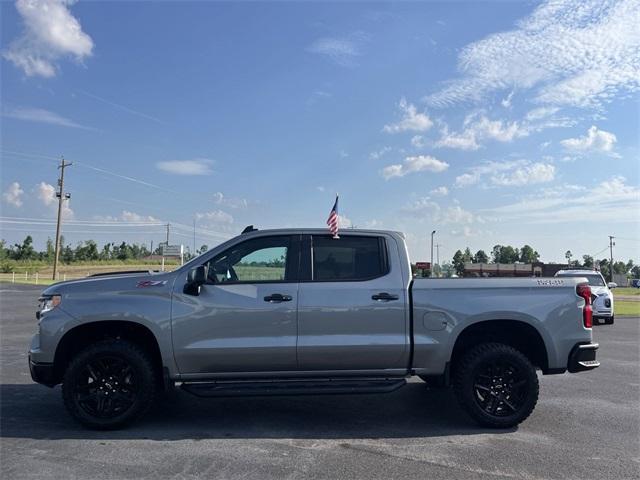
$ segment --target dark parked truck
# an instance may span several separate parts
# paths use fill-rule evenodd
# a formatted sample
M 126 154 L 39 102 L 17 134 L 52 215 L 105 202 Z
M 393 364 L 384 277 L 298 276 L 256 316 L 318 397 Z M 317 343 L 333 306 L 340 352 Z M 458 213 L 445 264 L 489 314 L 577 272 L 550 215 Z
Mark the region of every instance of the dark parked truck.
M 600 366 L 596 359 L 597 344 L 592 342 L 591 290 L 585 278 L 457 279 L 413 279 L 403 234 L 387 231 L 350 230 L 333 239 L 325 230 L 299 229 L 256 231 L 250 229 L 172 272 L 116 274 L 54 284 L 43 292 L 38 313 L 38 332 L 33 338 L 28 356 L 33 380 L 51 387 L 62 382 L 63 400 L 70 414 L 87 427 L 104 429 L 121 427 L 143 414 L 162 391 L 179 383 L 185 391 L 201 396 L 364 393 L 390 392 L 404 385 L 408 377 L 417 375 L 431 385 L 452 386 L 460 403 L 473 419 L 488 427 L 513 427 L 528 417 L 536 405 L 539 391 L 537 369 L 545 375 L 589 370 Z

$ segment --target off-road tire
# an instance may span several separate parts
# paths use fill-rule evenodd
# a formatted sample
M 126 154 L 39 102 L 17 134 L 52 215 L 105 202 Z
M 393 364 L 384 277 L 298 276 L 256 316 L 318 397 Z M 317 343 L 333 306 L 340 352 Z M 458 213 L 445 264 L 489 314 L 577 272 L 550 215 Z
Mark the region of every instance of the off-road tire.
M 522 422 L 532 413 L 538 400 L 539 386 L 536 370 L 527 357 L 513 347 L 499 343 L 484 343 L 473 348 L 465 354 L 455 367 L 453 383 L 455 395 L 462 408 L 480 425 L 492 428 L 511 428 Z M 496 372 L 495 376 L 486 372 Z
M 75 356 L 69 364 L 63 376 L 62 393 L 65 406 L 72 417 L 86 427 L 99 430 L 110 430 L 124 427 L 145 414 L 153 403 L 158 393 L 157 374 L 149 355 L 140 347 L 130 342 L 116 339 L 103 341 L 90 345 Z M 97 399 L 99 394 L 103 404 L 112 401 L 111 415 L 94 413 L 98 408 L 91 408 L 92 402 Z M 86 378 L 89 370 L 94 372 L 97 380 Z M 107 367 L 100 369 L 100 376 L 96 372 L 96 362 Z M 84 395 L 78 392 L 97 392 L 99 389 L 100 393 L 88 393 Z M 119 377 L 125 379 L 115 384 Z M 113 395 L 105 397 L 105 391 Z M 91 399 L 85 401 L 84 397 Z M 108 367 L 110 361 L 112 366 Z

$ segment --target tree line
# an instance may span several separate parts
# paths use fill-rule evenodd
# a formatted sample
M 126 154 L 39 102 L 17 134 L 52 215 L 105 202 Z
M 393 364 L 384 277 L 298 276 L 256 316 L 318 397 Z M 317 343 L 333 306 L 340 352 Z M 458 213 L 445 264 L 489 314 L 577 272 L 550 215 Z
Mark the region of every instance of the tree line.
M 454 255 L 452 261 L 452 265 L 457 275 L 461 276 L 464 271 L 464 263 L 496 263 L 511 264 L 518 263 L 529 264 L 538 262 L 540 257 L 538 252 L 528 245 L 524 245 L 521 249 L 510 246 L 496 245 L 492 249 L 490 257 L 484 250 L 478 250 L 474 255 L 468 247 L 463 251 L 457 250 Z M 573 259 L 573 255 L 570 251 L 566 251 L 565 257 L 569 266 L 578 267 L 594 268 L 598 266 L 600 271 L 605 278 L 610 278 L 611 267 L 610 260 L 605 258 L 597 260 L 589 255 L 582 255 L 582 262 L 578 259 Z M 630 274 L 635 278 L 640 278 L 640 266 L 634 264 L 631 259 L 626 262 L 620 261 L 613 262 L 613 272 L 617 274 Z
M 97 243 L 93 240 L 87 240 L 80 242 L 74 247 L 65 243 L 64 237 L 60 236 L 60 250 L 59 259 L 64 263 L 82 262 L 86 261 L 137 260 L 147 257 L 152 254 L 147 246 L 142 244 L 122 242 L 118 243 L 108 243 L 99 248 Z M 55 254 L 55 245 L 52 239 L 47 239 L 45 250 L 38 251 L 34 248 L 32 236 L 28 235 L 22 242 L 11 245 L 7 245 L 5 240 L 0 240 L 0 260 L 33 261 L 53 262 Z M 160 246 L 153 253 L 160 254 Z

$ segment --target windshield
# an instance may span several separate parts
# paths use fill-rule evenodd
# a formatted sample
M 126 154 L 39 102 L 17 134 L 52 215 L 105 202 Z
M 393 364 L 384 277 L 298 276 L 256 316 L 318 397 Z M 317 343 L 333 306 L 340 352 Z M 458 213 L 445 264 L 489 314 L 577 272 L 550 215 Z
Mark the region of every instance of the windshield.
M 604 286 L 605 284 L 603 279 L 601 275 L 597 274 L 577 274 L 560 274 L 556 276 L 561 277 L 586 277 L 590 285 L 595 286 Z

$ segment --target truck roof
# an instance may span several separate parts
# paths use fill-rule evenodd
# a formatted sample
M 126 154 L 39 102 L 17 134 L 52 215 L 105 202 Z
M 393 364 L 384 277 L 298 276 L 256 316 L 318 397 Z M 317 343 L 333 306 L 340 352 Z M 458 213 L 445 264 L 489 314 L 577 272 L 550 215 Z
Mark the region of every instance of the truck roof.
M 254 228 L 248 229 L 253 226 L 249 226 L 243 231 L 242 235 L 258 235 L 267 233 L 272 234 L 314 234 L 331 235 L 327 228 L 292 228 L 270 229 L 259 230 Z M 348 228 L 339 230 L 338 235 L 361 234 L 385 234 L 399 236 L 404 239 L 405 237 L 404 233 L 397 231 L 389 230 L 367 229 Z

